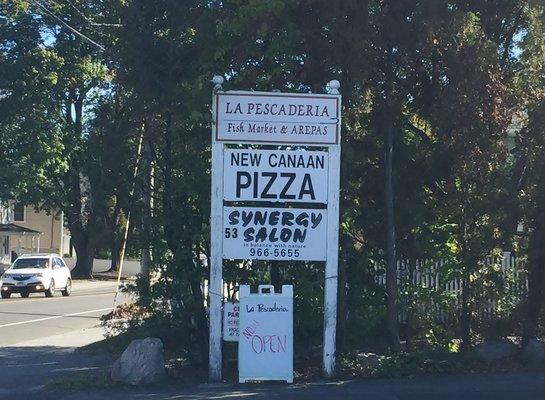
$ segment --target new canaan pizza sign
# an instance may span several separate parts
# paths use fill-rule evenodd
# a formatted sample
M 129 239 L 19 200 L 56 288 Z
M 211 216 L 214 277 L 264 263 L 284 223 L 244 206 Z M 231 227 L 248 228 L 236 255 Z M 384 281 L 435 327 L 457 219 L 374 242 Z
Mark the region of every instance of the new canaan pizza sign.
M 223 171 L 224 200 L 231 201 L 261 201 L 286 202 L 327 203 L 328 187 L 327 183 L 328 163 L 328 153 L 323 151 L 285 150 L 225 149 Z
M 325 261 L 324 328 L 323 362 L 325 376 L 331 376 L 334 371 L 335 352 L 338 242 L 341 97 L 337 91 L 338 81 L 330 81 L 330 94 L 298 94 L 228 91 L 221 91 L 222 77 L 215 77 L 216 88 L 213 94 L 212 165 L 211 249 L 209 293 L 210 297 L 210 380 L 217 381 L 221 379 L 221 308 L 223 296 L 222 270 L 224 260 L 290 260 L 294 262 Z

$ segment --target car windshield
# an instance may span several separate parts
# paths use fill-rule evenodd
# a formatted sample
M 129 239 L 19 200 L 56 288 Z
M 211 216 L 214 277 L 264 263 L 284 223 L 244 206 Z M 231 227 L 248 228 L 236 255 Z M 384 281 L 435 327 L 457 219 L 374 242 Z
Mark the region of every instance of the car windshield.
M 47 268 L 48 266 L 48 259 L 46 258 L 32 258 L 24 259 L 26 258 L 21 258 L 16 260 L 12 268 L 13 269 L 37 268 Z

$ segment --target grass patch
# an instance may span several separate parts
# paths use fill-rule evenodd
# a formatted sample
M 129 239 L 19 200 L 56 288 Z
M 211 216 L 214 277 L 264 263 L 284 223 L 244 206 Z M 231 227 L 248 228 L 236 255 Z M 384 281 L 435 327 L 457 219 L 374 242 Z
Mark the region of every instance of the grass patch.
M 544 365 L 532 365 L 519 357 L 509 358 L 491 363 L 487 363 L 480 360 L 471 352 L 420 350 L 415 351 L 381 355 L 369 353 L 346 355 L 339 356 L 338 367 L 339 376 L 345 378 L 391 378 L 436 375 L 510 372 L 533 371 L 544 371 Z M 364 354 L 370 354 L 366 358 Z
M 78 373 L 60 378 L 49 380 L 45 385 L 45 389 L 52 391 L 61 390 L 78 391 L 90 389 L 99 389 L 110 388 L 117 385 L 115 382 L 111 381 L 108 371 L 101 371 L 92 373 L 87 372 Z

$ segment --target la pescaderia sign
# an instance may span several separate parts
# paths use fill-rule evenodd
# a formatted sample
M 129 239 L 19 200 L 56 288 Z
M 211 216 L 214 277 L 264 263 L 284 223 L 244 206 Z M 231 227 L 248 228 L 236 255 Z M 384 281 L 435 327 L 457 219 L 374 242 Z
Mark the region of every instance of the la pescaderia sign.
M 292 95 L 259 94 L 251 96 L 245 94 L 233 92 L 225 93 L 218 92 L 216 102 L 216 140 L 230 142 L 255 142 L 315 144 L 337 144 L 339 136 L 339 126 L 340 102 L 337 97 L 326 96 Z

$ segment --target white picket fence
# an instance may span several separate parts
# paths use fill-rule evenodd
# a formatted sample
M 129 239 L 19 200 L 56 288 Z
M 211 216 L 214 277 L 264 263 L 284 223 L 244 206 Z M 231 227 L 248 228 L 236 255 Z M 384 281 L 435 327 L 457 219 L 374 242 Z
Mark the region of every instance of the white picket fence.
M 397 272 L 398 284 L 400 288 L 407 284 L 445 294 L 450 295 L 455 306 L 459 304 L 462 290 L 462 278 L 447 279 L 440 274 L 447 269 L 445 260 L 419 259 L 421 260 L 399 260 L 397 264 Z M 490 269 L 507 280 L 505 289 L 521 302 L 528 288 L 526 272 L 521 263 L 511 252 L 504 252 L 502 257 L 489 257 L 483 261 L 482 267 Z M 425 304 L 421 303 L 416 305 L 418 312 L 438 315 L 441 320 L 450 319 L 448 313 L 432 300 Z M 484 317 L 489 317 L 495 314 L 497 309 L 497 298 L 486 298 L 478 303 L 478 312 Z M 375 263 L 376 281 L 379 285 L 385 285 L 386 279 L 384 267 Z M 406 321 L 405 311 L 400 311 L 400 321 Z
M 441 278 L 441 272 L 444 268 L 447 262 L 443 260 L 436 261 L 429 259 L 413 260 L 412 284 L 427 288 L 433 288 L 437 290 L 443 290 L 456 293 L 461 292 L 461 279 L 454 279 L 446 281 Z M 509 252 L 504 252 L 502 257 L 488 257 L 485 261 L 485 266 L 498 268 L 501 274 L 510 274 L 515 281 L 525 280 L 525 270 L 521 266 L 516 257 Z M 410 269 L 411 264 L 410 260 L 399 260 L 397 263 L 397 271 L 398 283 L 403 283 L 410 279 L 411 272 Z M 383 286 L 386 282 L 386 277 L 382 266 L 376 263 L 374 267 L 377 274 L 377 283 Z

